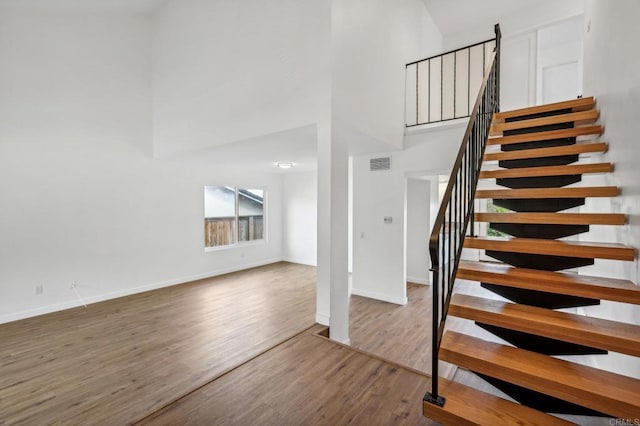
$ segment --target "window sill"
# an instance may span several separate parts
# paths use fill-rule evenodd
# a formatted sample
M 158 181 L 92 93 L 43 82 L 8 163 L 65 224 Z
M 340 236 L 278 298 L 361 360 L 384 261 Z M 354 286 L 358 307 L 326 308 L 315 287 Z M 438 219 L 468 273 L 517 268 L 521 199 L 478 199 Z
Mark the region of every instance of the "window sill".
M 236 248 L 240 248 L 250 246 L 266 245 L 266 239 L 260 239 L 262 240 L 257 240 L 237 243 L 228 245 L 211 247 L 205 247 L 204 250 L 205 253 L 219 251 L 228 250 Z

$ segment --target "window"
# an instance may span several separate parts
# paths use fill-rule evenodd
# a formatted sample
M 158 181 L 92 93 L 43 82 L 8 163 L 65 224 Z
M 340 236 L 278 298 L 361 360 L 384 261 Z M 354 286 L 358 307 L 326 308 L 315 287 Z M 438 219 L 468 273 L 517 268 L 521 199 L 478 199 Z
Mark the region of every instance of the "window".
M 487 203 L 486 211 L 489 213 L 510 213 L 511 211 L 503 207 L 498 206 L 493 204 L 493 200 L 488 198 Z M 489 223 L 487 226 L 487 235 L 489 236 L 504 237 L 508 237 L 509 235 L 498 230 L 491 228 Z
M 204 204 L 205 208 L 204 231 L 205 248 L 232 246 L 241 243 L 259 240 L 264 240 L 265 232 L 264 226 L 265 202 L 266 191 L 262 189 L 247 189 L 224 186 L 206 186 L 204 190 Z

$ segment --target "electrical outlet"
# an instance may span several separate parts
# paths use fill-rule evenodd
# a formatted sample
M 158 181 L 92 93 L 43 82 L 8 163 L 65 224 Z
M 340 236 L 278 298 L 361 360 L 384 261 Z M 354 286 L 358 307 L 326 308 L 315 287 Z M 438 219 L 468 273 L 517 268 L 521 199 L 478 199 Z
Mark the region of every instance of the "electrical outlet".
M 37 285 L 35 288 L 35 294 L 37 295 L 39 295 L 43 294 L 43 285 Z

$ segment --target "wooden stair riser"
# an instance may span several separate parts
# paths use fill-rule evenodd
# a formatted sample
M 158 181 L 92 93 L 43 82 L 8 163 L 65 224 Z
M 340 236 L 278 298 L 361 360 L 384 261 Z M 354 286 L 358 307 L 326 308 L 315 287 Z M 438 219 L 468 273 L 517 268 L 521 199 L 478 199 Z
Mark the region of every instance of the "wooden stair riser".
M 560 312 L 546 309 L 464 295 L 456 294 L 452 299 L 449 314 L 455 316 L 487 324 L 510 329 L 521 332 L 536 335 L 609 351 L 623 353 L 634 356 L 640 356 L 640 326 Z
M 591 153 L 602 153 L 606 152 L 608 148 L 608 144 L 604 142 L 594 143 L 577 144 L 562 146 L 546 148 L 531 149 L 515 151 L 505 151 L 484 153 L 484 161 L 500 161 L 511 160 L 534 159 L 567 156 Z
M 556 115 L 526 120 L 501 123 L 497 123 L 491 126 L 490 133 L 491 135 L 498 134 L 508 131 L 523 129 L 532 129 L 551 125 L 569 123 L 573 123 L 577 125 L 594 123 L 598 118 L 600 113 L 596 110 L 589 110 L 572 113 Z
M 482 287 L 512 302 L 520 304 L 548 309 L 561 309 L 592 306 L 600 305 L 600 300 L 592 298 L 547 292 L 511 286 L 506 286 L 485 282 L 480 282 Z
M 440 378 L 441 394 L 446 400 L 445 406 L 441 407 L 427 402 L 423 402 L 423 412 L 425 416 L 447 425 L 465 425 L 484 426 L 488 425 L 503 426 L 510 426 L 516 424 L 538 426 L 569 425 L 573 423 L 539 412 L 532 409 L 448 380 Z
M 588 232 L 591 224 L 606 225 L 620 225 L 625 223 L 625 216 L 613 214 L 593 214 L 549 213 L 475 213 L 475 222 L 488 222 L 490 228 L 514 237 L 525 238 L 533 238 L 556 239 Z
M 595 97 L 587 97 L 559 102 L 536 106 L 496 113 L 493 118 L 495 123 L 503 122 L 508 119 L 510 119 L 525 116 L 529 116 L 534 114 L 545 113 L 568 109 L 574 112 L 592 109 L 595 107 Z
M 500 199 L 538 199 L 561 198 L 578 198 L 601 197 L 613 197 L 617 196 L 619 191 L 617 187 L 609 186 L 604 187 L 587 187 L 565 188 L 556 188 L 550 189 L 546 188 L 536 189 L 538 188 L 505 190 L 504 189 L 492 190 L 476 190 L 476 199 L 483 199 L 489 198 Z
M 578 213 L 476 213 L 474 217 L 476 222 L 512 223 L 517 224 L 547 224 L 570 225 L 623 225 L 627 222 L 624 214 L 600 214 Z
M 554 166 L 548 166 L 523 168 L 492 170 L 484 170 L 480 172 L 480 179 L 501 178 L 519 178 L 530 177 L 578 175 L 592 173 L 608 173 L 613 171 L 613 165 L 609 163 L 594 163 L 592 164 Z
M 640 288 L 629 281 L 609 278 L 580 275 L 572 273 L 552 272 L 529 269 L 515 268 L 508 265 L 483 262 L 475 262 L 461 261 L 457 273 L 457 278 L 474 281 L 490 283 L 523 289 L 527 289 L 551 293 L 566 294 L 581 297 L 606 300 L 640 305 Z
M 513 253 L 522 253 L 542 255 L 561 256 L 567 256 L 579 258 L 596 259 L 606 259 L 632 261 L 635 259 L 635 249 L 617 244 L 575 242 L 571 241 L 563 241 L 519 238 L 507 239 L 487 237 L 487 238 L 480 237 L 472 238 L 467 237 L 464 242 L 464 247 L 469 248 L 508 252 Z
M 440 359 L 462 367 L 582 406 L 620 418 L 640 418 L 640 380 L 634 379 L 538 354 L 486 341 L 450 331 L 445 333 L 440 350 Z
M 594 259 L 568 256 L 544 255 L 503 251 L 485 250 L 485 255 L 499 261 L 516 267 L 537 269 L 551 271 L 559 271 L 594 265 L 595 263 Z
M 492 203 L 496 206 L 502 207 L 515 212 L 529 212 L 534 213 L 538 212 L 543 213 L 554 213 L 585 205 L 585 198 L 514 198 L 506 199 L 494 198 Z
M 589 232 L 590 227 L 587 225 L 572 225 L 550 224 L 528 224 L 526 225 L 509 223 L 491 222 L 489 225 L 490 228 L 512 237 L 521 238 L 544 239 L 556 239 L 573 236 Z
M 519 135 L 496 137 L 490 137 L 487 141 L 487 146 L 496 145 L 504 145 L 551 140 L 584 136 L 590 136 L 601 135 L 604 130 L 602 126 L 598 125 L 592 125 L 586 126 L 557 130 L 542 132 L 527 133 Z

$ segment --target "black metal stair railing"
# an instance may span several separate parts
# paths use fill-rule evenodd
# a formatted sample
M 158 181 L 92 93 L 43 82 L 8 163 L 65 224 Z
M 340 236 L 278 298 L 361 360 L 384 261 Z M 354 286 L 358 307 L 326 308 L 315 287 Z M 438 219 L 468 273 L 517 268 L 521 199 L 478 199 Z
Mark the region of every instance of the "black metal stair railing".
M 406 87 L 405 126 L 410 128 L 427 124 L 449 121 L 469 117 L 472 113 L 474 97 L 484 77 L 484 73 L 496 43 L 496 38 L 486 40 L 433 56 L 406 64 L 405 68 L 406 76 Z
M 433 274 L 432 287 L 433 292 L 432 309 L 432 390 L 424 396 L 424 401 L 442 406 L 446 400 L 439 394 L 438 381 L 439 360 L 438 355 L 458 266 L 462 252 L 464 240 L 468 227 L 473 234 L 474 224 L 474 200 L 482 162 L 493 114 L 499 110 L 500 52 L 500 28 L 497 23 L 495 27 L 496 38 L 495 49 L 490 58 L 479 93 L 450 176 L 430 238 L 429 248 Z

